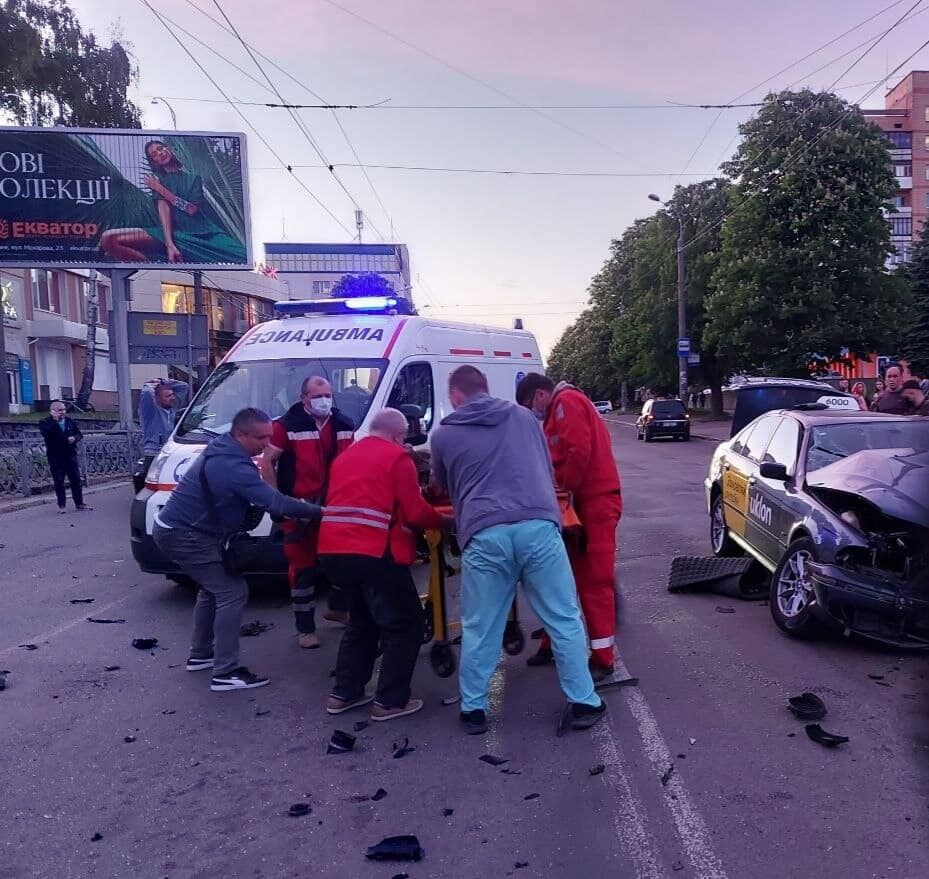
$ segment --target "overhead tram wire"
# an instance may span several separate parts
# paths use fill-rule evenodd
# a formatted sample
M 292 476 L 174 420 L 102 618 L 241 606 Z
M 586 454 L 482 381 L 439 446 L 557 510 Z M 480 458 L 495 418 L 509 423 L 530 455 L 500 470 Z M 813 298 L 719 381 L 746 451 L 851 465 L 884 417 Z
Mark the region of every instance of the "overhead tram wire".
M 711 172 L 703 171 L 679 172 L 660 171 L 652 172 L 579 171 L 511 169 L 467 168 L 382 164 L 366 164 L 362 166 L 370 169 L 444 173 L 475 174 L 509 176 L 618 178 L 671 178 L 677 176 L 709 176 Z M 307 168 L 322 169 L 329 166 L 317 165 L 294 165 L 293 168 Z M 343 168 L 360 167 L 350 163 L 334 163 L 332 167 Z M 282 170 L 276 167 L 269 168 L 256 167 L 252 170 Z
M 761 88 L 788 71 L 798 66 L 810 58 L 854 32 L 895 7 L 901 4 L 907 0 L 896 0 L 892 3 L 825 43 L 800 58 L 733 98 L 729 103 L 734 104 Z M 684 167 L 687 170 L 715 127 L 722 115 L 722 109 L 710 123 L 697 145 L 690 155 Z
M 630 159 L 612 146 L 589 133 L 568 124 L 544 111 L 526 103 L 507 92 L 455 65 L 445 60 L 426 49 L 413 43 L 362 15 L 344 6 L 335 0 L 321 0 L 329 5 L 354 18 L 416 52 L 502 97 L 525 110 L 529 110 L 549 122 L 608 151 L 619 158 L 641 166 L 641 163 Z
M 287 111 L 297 127 L 323 163 L 327 165 L 332 176 L 352 203 L 355 209 L 361 212 L 368 220 L 375 232 L 382 240 L 386 239 L 374 222 L 363 210 L 360 204 L 335 171 L 333 166 L 325 156 L 320 146 L 310 132 L 303 121 L 294 110 L 288 108 Z M 242 46 L 277 97 L 282 103 L 287 104 L 285 99 L 254 53 L 226 14 L 219 0 L 212 1 L 235 37 Z
M 879 81 L 854 104 L 842 112 L 837 120 L 826 126 L 809 142 L 785 159 L 779 170 L 782 172 L 788 170 L 824 137 L 831 132 L 837 129 L 844 119 L 856 112 L 856 108 L 871 97 L 876 90 L 894 76 L 917 55 L 929 46 L 929 38 L 884 77 Z M 702 238 L 723 224 L 728 217 L 748 199 L 744 197 L 738 204 L 728 210 L 716 221 L 689 241 L 685 246 L 685 250 Z
M 330 112 L 346 143 L 361 168 L 361 159 L 338 114 L 336 109 L 360 109 L 349 105 L 341 106 L 329 103 L 305 83 L 301 81 L 267 55 L 245 41 L 234 27 L 216 0 L 214 2 L 225 20 L 226 26 L 190 0 L 186 0 L 189 6 L 226 32 L 234 35 L 243 46 L 279 98 L 280 94 L 254 56 L 259 57 L 320 102 Z M 363 175 L 374 197 L 390 226 L 394 225 L 392 218 L 366 169 L 363 169 Z M 293 110 L 302 109 L 299 105 L 290 106 L 283 102 L 273 106 L 287 109 L 299 128 L 303 122 L 294 115 Z M 384 238 L 371 218 L 363 212 L 383 242 Z M 346 189 L 348 195 L 357 209 L 361 209 L 354 198 Z M 304 135 L 309 135 L 304 127 Z M 344 186 L 339 179 L 340 185 Z
M 225 91 L 200 62 L 193 53 L 180 39 L 171 27 L 153 7 L 148 0 L 139 0 L 161 23 L 190 59 L 217 90 L 242 120 L 281 165 L 283 169 L 288 171 L 298 184 L 328 216 L 351 237 L 352 232 L 293 171 L 291 165 L 287 163 L 248 118 L 233 102 Z

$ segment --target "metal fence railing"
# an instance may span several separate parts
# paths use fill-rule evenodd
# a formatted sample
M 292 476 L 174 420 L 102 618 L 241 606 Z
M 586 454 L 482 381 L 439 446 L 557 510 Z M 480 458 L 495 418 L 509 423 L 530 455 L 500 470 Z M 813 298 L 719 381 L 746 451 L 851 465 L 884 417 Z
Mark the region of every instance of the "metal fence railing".
M 53 484 L 43 441 L 41 435 L 35 434 L 13 439 L 0 439 L 0 499 L 21 496 L 25 497 L 52 490 Z M 142 455 L 142 434 L 138 430 L 100 433 L 85 433 L 83 439 L 78 445 L 78 457 L 84 484 L 109 478 L 131 475 L 135 463 Z

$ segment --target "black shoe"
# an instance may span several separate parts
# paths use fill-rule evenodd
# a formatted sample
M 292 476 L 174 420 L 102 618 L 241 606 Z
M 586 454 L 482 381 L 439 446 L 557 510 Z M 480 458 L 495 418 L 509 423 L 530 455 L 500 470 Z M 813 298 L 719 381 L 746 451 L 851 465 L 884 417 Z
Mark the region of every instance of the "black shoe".
M 230 690 L 247 689 L 262 687 L 269 683 L 269 678 L 253 674 L 246 667 L 240 667 L 234 671 L 219 675 L 213 675 L 211 683 L 211 690 L 218 692 Z
M 615 675 L 614 666 L 603 666 L 598 663 L 590 662 L 589 665 L 589 669 L 592 677 L 595 684 L 601 683 Z
M 597 707 L 593 707 L 585 704 L 575 703 L 571 704 L 571 712 L 572 716 L 571 725 L 572 729 L 579 730 L 586 730 L 593 726 L 605 716 L 607 710 L 606 703 L 601 700 L 601 704 Z
M 483 734 L 487 731 L 486 715 L 484 711 L 480 709 L 476 709 L 468 712 L 460 712 L 460 719 L 468 735 L 476 735 Z
M 535 667 L 550 665 L 554 665 L 554 657 L 550 648 L 544 647 L 540 647 L 537 652 L 526 660 L 528 666 Z
M 203 658 L 198 658 L 191 656 L 187 659 L 186 668 L 187 672 L 193 672 L 208 669 L 212 669 L 214 666 L 214 659 L 212 656 Z

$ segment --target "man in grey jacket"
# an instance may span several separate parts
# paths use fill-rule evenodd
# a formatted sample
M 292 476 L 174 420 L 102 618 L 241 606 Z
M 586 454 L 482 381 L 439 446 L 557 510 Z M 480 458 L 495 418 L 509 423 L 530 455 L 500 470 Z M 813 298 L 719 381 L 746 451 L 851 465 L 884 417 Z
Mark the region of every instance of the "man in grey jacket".
M 161 378 L 152 380 L 144 385 L 140 393 L 138 416 L 143 435 L 143 475 L 147 472 L 153 460 L 172 432 L 177 411 L 185 405 L 190 391 L 190 386 L 185 382 Z
M 235 415 L 230 433 L 214 438 L 173 491 L 165 507 L 156 514 L 153 538 L 160 551 L 200 586 L 194 613 L 194 629 L 187 671 L 213 669 L 211 690 L 220 691 L 261 687 L 270 681 L 239 665 L 239 632 L 249 590 L 242 576 L 228 573 L 223 565 L 222 546 L 230 536 L 242 530 L 250 505 L 280 516 L 317 522 L 322 516 L 322 507 L 281 494 L 263 481 L 252 459 L 261 454 L 270 442 L 272 427 L 270 416 L 259 410 L 247 407 Z
M 528 409 L 489 395 L 486 377 L 473 366 L 460 366 L 449 378 L 449 397 L 455 412 L 445 418 L 430 440 L 434 483 L 448 491 L 455 511 L 458 541 L 463 551 L 461 602 L 462 641 L 459 680 L 461 692 L 461 719 L 469 735 L 485 732 L 489 682 L 498 662 L 508 610 L 514 599 L 517 582 L 521 582 L 528 601 L 551 637 L 560 684 L 570 704 L 573 728 L 588 729 L 604 716 L 606 707 L 595 691 L 588 665 L 587 645 L 577 600 L 575 584 L 561 534 L 561 513 L 554 489 L 551 461 L 541 427 Z

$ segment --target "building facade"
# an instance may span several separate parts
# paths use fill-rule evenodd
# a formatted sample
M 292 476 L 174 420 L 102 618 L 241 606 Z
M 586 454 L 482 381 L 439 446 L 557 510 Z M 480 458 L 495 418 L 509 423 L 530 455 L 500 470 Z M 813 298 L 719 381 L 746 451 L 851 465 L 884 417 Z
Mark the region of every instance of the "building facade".
M 384 277 L 399 296 L 410 298 L 411 278 L 408 249 L 405 244 L 362 244 L 288 243 L 264 243 L 266 265 L 276 270 L 277 275 L 287 286 L 290 299 L 316 299 L 327 298 L 336 284 L 344 275 L 374 272 Z
M 921 233 L 929 211 L 929 71 L 911 71 L 886 94 L 884 109 L 862 109 L 862 113 L 884 131 L 889 143 L 891 161 L 898 186 L 888 217 L 894 253 L 890 260 L 893 265 L 910 261 L 914 243 Z

